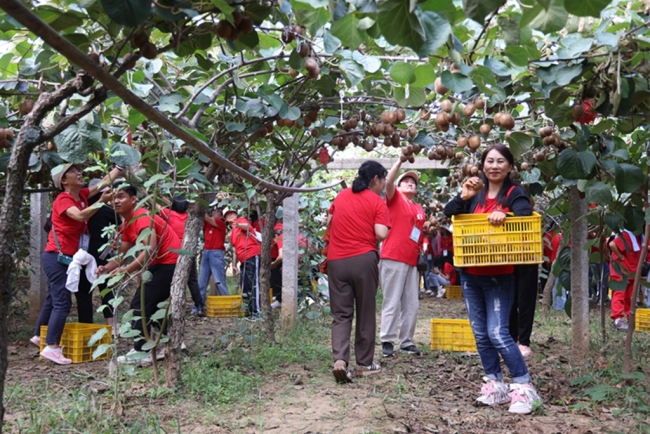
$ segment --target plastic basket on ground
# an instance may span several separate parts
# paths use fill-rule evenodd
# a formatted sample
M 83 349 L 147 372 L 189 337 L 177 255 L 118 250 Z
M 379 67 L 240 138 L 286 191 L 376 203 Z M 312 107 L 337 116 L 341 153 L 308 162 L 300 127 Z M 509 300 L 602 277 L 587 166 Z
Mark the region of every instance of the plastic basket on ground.
M 462 291 L 462 287 L 457 285 L 451 285 L 449 286 L 445 286 L 445 297 L 448 299 L 462 299 L 463 297 Z
M 638 308 L 635 313 L 635 331 L 650 331 L 650 309 L 646 309 Z
M 206 312 L 207 316 L 212 317 L 228 318 L 231 317 L 240 317 L 244 316 L 242 296 L 240 295 L 236 295 L 232 296 L 207 296 Z
M 431 320 L 431 350 L 442 350 L 460 352 L 477 352 L 475 340 L 468 319 L 437 319 L 435 318 Z
M 532 216 L 520 217 L 507 217 L 503 225 L 499 226 L 492 226 L 487 220 L 488 214 L 461 214 L 452 217 L 453 229 L 454 264 L 457 267 L 503 265 L 539 264 L 543 262 L 543 249 L 541 216 L 534 212 Z
M 112 344 L 112 326 L 101 324 L 73 323 L 66 323 L 63 332 L 60 343 L 63 348 L 62 352 L 65 357 L 71 359 L 74 364 L 106 359 L 110 357 L 112 352 L 111 349 L 95 359 L 92 358 L 93 353 L 98 346 L 102 344 Z M 40 349 L 42 352 L 46 344 L 47 326 L 41 326 L 40 333 Z M 91 346 L 87 345 L 93 335 L 101 329 L 107 329 L 106 333 L 95 343 Z

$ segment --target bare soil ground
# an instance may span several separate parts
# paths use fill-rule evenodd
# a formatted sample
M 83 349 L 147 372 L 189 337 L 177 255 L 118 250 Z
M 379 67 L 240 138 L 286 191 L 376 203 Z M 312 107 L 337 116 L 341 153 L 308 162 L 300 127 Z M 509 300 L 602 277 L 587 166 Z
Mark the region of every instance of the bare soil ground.
M 381 359 L 381 345 L 377 343 L 376 360 L 383 365 L 381 374 L 360 379 L 349 385 L 334 384 L 329 359 L 314 363 L 281 365 L 260 376 L 244 366 L 238 368 L 257 380 L 257 385 L 248 396 L 235 397 L 222 405 L 206 402 L 202 396 L 186 389 L 165 393 L 151 383 L 151 368 L 138 368 L 137 376 L 122 382 L 123 405 L 111 416 L 127 422 L 119 428 L 107 427 L 105 432 L 123 432 L 124 426 L 131 426 L 130 432 L 149 432 L 155 429 L 144 426 L 138 431 L 133 428 L 144 413 L 156 416 L 165 432 L 200 433 L 521 433 L 553 433 L 650 432 L 647 424 L 634 413 L 616 414 L 616 409 L 606 401 L 598 405 L 586 405 L 580 410 L 569 408 L 573 404 L 589 401 L 571 381 L 595 369 L 593 360 L 570 361 L 570 346 L 567 339 L 570 323 L 560 311 L 553 313 L 560 328 L 540 325 L 538 320 L 533 333 L 533 356 L 526 361 L 545 406 L 537 414 L 526 416 L 508 414 L 506 406 L 494 408 L 475 406 L 483 373 L 478 357 L 430 350 L 430 318 L 465 318 L 463 301 L 428 298 L 421 301 L 415 342 L 424 351 L 421 357 L 398 355 L 390 359 Z M 7 407 L 5 431 L 23 433 L 30 424 L 30 408 L 23 402 L 40 399 L 28 391 L 59 391 L 60 401 L 38 408 L 39 412 L 52 412 L 51 421 L 64 420 L 72 408 L 67 401 L 85 399 L 96 414 L 107 413 L 113 405 L 107 360 L 63 367 L 38 359 L 36 348 L 21 339 L 11 343 L 9 350 L 10 361 L 5 392 Z M 242 327 L 262 327 L 259 323 L 251 325 L 241 320 L 190 317 L 187 323 L 186 341 L 190 358 L 217 358 L 216 353 L 224 350 L 219 338 Z M 88 432 L 82 427 L 53 427 L 55 432 Z M 612 334 L 610 340 L 616 346 L 624 339 L 623 334 Z M 119 345 L 123 353 L 130 343 L 122 339 Z M 18 389 L 23 393 L 17 403 Z M 329 340 L 321 343 L 329 348 Z

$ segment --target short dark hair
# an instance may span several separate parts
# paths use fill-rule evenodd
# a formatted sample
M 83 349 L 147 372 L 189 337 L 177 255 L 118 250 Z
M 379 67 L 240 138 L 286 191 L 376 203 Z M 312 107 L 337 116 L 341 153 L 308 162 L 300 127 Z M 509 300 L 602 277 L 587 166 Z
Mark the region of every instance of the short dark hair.
M 113 184 L 113 188 L 117 190 L 122 190 L 126 192 L 129 196 L 136 196 L 138 195 L 138 191 L 136 187 L 132 184 L 126 181 L 118 181 Z
M 184 196 L 183 196 L 178 195 L 173 198 L 171 205 L 171 210 L 176 212 L 182 214 L 186 212 L 189 206 L 189 203 Z

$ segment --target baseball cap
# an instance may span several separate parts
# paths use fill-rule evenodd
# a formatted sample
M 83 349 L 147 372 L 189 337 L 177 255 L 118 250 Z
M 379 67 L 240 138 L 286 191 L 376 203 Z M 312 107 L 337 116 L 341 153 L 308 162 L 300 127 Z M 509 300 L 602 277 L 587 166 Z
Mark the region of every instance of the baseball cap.
M 228 215 L 226 214 L 232 213 L 230 212 L 237 214 L 237 211 L 235 209 L 229 208 L 224 208 L 222 214 L 224 218 Z
M 65 174 L 73 165 L 72 163 L 64 163 L 66 164 L 61 164 L 54 167 L 51 171 L 51 178 L 55 187 L 58 189 L 62 189 L 61 180 Z
M 410 177 L 414 179 L 416 184 L 419 182 L 419 175 L 415 172 L 411 171 L 407 171 L 398 177 L 396 184 L 397 185 L 399 185 L 402 179 L 406 177 Z

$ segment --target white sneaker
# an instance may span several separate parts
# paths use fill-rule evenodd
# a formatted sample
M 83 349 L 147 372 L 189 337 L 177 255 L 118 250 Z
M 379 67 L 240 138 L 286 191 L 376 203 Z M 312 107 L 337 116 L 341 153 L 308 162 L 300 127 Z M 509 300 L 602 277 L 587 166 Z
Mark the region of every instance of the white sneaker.
M 29 339 L 30 343 L 31 343 L 40 348 L 40 336 L 33 336 L 33 337 Z
M 426 290 L 425 294 L 426 293 L 428 295 L 433 296 L 434 294 L 432 290 Z
M 274 309 L 279 308 L 281 306 L 281 302 L 280 302 L 276 300 L 277 301 L 275 301 L 271 304 L 271 308 Z
M 445 294 L 446 293 L 446 289 L 443 287 L 439 287 L 438 292 L 436 297 L 438 298 L 442 298 Z
M 137 351 L 132 348 L 127 354 L 123 356 L 119 356 L 117 359 L 118 364 L 139 364 L 143 365 L 152 363 L 151 355 L 151 351 L 147 352 Z M 156 354 L 156 360 L 163 360 L 165 356 L 165 348 L 159 348 Z
M 510 392 L 511 404 L 508 411 L 512 413 L 523 414 L 529 414 L 532 412 L 535 405 L 541 405 L 541 400 L 536 391 L 531 383 L 523 384 L 518 384 L 514 383 L 510 385 Z
M 481 396 L 476 400 L 484 405 L 493 406 L 504 404 L 510 402 L 511 398 L 508 393 L 508 386 L 501 381 L 491 380 L 486 377 L 482 378 L 485 382 L 481 390 Z
M 62 351 L 62 347 L 57 348 L 53 348 L 47 345 L 41 353 L 40 351 L 40 356 L 49 360 L 57 364 L 64 365 L 71 364 L 72 360 L 67 358 L 63 356 Z

